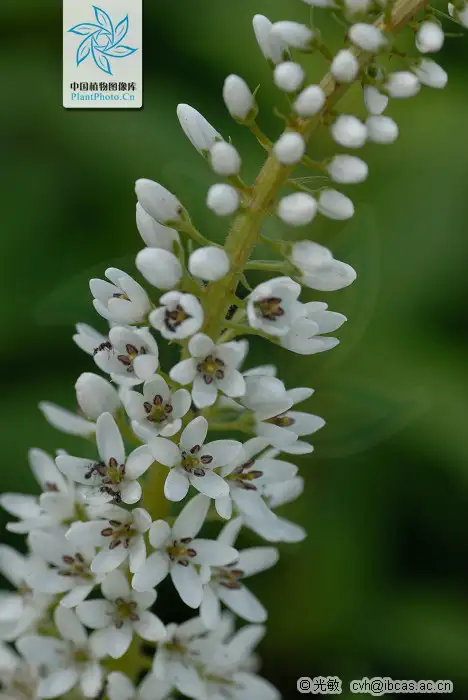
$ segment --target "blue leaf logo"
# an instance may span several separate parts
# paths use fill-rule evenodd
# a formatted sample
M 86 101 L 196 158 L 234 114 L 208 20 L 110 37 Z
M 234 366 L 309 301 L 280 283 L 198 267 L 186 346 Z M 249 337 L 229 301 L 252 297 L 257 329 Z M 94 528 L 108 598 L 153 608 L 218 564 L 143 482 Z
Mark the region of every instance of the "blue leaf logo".
M 129 27 L 128 15 L 118 22 L 115 28 L 108 13 L 101 8 L 93 6 L 96 23 L 87 22 L 76 25 L 67 31 L 85 38 L 77 47 L 76 59 L 77 67 L 91 55 L 96 66 L 106 74 L 113 75 L 109 58 L 122 59 L 135 53 L 138 49 L 120 44 L 128 33 Z

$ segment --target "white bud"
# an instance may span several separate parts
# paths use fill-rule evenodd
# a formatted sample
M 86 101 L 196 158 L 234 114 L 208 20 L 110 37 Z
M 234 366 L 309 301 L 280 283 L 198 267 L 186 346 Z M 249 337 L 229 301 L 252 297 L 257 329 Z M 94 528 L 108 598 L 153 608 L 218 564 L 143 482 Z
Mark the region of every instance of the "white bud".
M 149 283 L 158 288 L 164 290 L 172 289 L 176 286 L 183 275 L 182 267 L 177 257 L 172 253 L 163 249 L 151 248 L 145 248 L 136 255 L 136 267 Z
M 412 73 L 408 71 L 399 71 L 391 74 L 387 82 L 384 86 L 391 98 L 408 98 L 417 94 L 420 89 L 420 84 L 418 78 Z
M 121 404 L 118 393 L 111 383 L 102 377 L 93 373 L 86 372 L 80 375 L 75 384 L 76 394 L 78 403 L 82 411 L 89 419 L 96 420 L 103 413 L 108 412 L 114 415 L 117 411 Z
M 267 17 L 258 14 L 253 17 L 253 26 L 257 42 L 265 58 L 275 64 L 282 62 L 287 54 L 287 44 L 276 36 L 272 36 L 271 32 L 273 25 Z
M 448 9 L 450 16 L 457 20 L 466 28 L 468 28 L 468 2 L 466 2 L 464 6 L 461 10 L 458 10 L 452 3 L 448 3 Z
M 175 196 L 160 184 L 148 179 L 140 179 L 136 181 L 135 190 L 138 200 L 144 210 L 154 218 L 158 222 L 163 225 L 181 221 L 183 209 L 181 204 Z
M 220 279 L 226 275 L 230 267 L 230 261 L 224 249 L 210 246 L 200 248 L 193 252 L 190 256 L 188 265 L 190 273 L 194 276 L 207 281 L 214 281 Z
M 306 146 L 303 137 L 296 132 L 290 131 L 282 134 L 274 146 L 274 153 L 279 162 L 286 165 L 291 165 L 299 162 L 304 155 Z
M 349 39 L 356 45 L 366 51 L 377 53 L 383 49 L 387 44 L 387 40 L 380 29 L 372 24 L 360 23 L 356 23 L 349 29 Z
M 368 137 L 370 141 L 382 144 L 388 144 L 392 143 L 397 139 L 399 132 L 398 126 L 392 118 L 385 116 L 371 116 L 367 119 L 366 123 L 368 130 Z
M 223 141 L 215 143 L 210 152 L 210 162 L 213 169 L 217 174 L 227 176 L 238 174 L 241 166 L 241 159 L 235 147 L 228 143 Z
M 177 108 L 177 116 L 184 133 L 192 144 L 202 155 L 206 156 L 208 152 L 216 141 L 222 139 L 221 135 L 217 132 L 205 118 L 194 108 L 186 104 L 179 104 Z
M 246 82 L 240 77 L 236 75 L 231 75 L 226 78 L 223 88 L 223 97 L 226 105 L 232 117 L 239 120 L 244 121 L 255 108 L 255 103 L 254 98 Z
M 345 7 L 351 14 L 356 13 L 366 13 L 371 5 L 371 0 L 345 0 Z
M 420 63 L 412 67 L 412 70 L 420 81 L 420 83 L 428 87 L 441 89 L 445 87 L 448 80 L 448 76 L 445 70 L 435 62 L 429 59 L 422 59 Z
M 207 206 L 219 216 L 227 216 L 233 214 L 238 209 L 240 202 L 239 194 L 235 188 L 230 185 L 221 183 L 211 186 L 207 195 Z
M 389 100 L 388 96 L 381 93 L 378 89 L 373 86 L 364 86 L 363 92 L 365 105 L 370 114 L 375 115 L 380 115 L 386 108 L 388 104 Z
M 359 63 L 355 55 L 349 49 L 342 49 L 335 56 L 331 64 L 331 72 L 337 81 L 345 83 L 353 82 L 359 73 L 360 67 Z
M 326 189 L 321 191 L 318 203 L 319 211 L 325 216 L 331 219 L 340 220 L 344 220 L 353 216 L 354 212 L 354 206 L 352 201 L 347 197 L 341 193 L 333 189 Z
M 286 61 L 276 66 L 274 73 L 274 82 L 278 88 L 288 93 L 296 92 L 301 86 L 305 77 L 304 69 L 297 63 L 290 61 Z
M 334 140 L 341 145 L 350 148 L 360 148 L 365 144 L 367 136 L 367 130 L 365 125 L 357 118 L 351 115 L 340 115 L 331 128 L 331 133 Z
M 439 24 L 434 21 L 425 21 L 420 26 L 416 35 L 416 48 L 422 53 L 430 53 L 438 51 L 443 47 L 445 36 L 443 31 Z
M 137 202 L 136 209 L 136 222 L 138 230 L 143 240 L 148 247 L 162 248 L 167 250 L 172 251 L 174 242 L 179 240 L 179 236 L 176 230 L 159 224 L 156 220 L 145 211 L 139 202 Z
M 291 21 L 280 21 L 273 24 L 272 31 L 272 35 L 282 40 L 292 47 L 299 49 L 309 49 L 315 33 L 305 25 Z
M 337 183 L 346 184 L 352 184 L 364 182 L 368 175 L 368 167 L 366 163 L 360 159 L 354 156 L 344 154 L 334 156 L 328 166 L 328 172 L 331 179 Z
M 292 226 L 301 226 L 310 223 L 314 217 L 317 211 L 317 202 L 312 196 L 306 193 L 298 192 L 281 198 L 277 210 L 278 216 L 286 223 Z
M 326 96 L 322 88 L 318 85 L 310 85 L 303 90 L 296 99 L 293 105 L 295 112 L 302 117 L 311 117 L 318 113 L 324 105 L 326 100 Z

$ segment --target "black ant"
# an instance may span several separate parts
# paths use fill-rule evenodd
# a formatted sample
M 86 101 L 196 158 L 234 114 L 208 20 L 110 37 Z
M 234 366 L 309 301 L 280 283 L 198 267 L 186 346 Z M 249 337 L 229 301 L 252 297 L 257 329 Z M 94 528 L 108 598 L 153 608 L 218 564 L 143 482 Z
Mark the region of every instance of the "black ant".
M 105 341 L 95 348 L 93 352 L 93 355 L 95 355 L 99 352 L 104 351 L 102 350 L 107 350 L 111 351 L 113 349 L 112 345 L 109 341 Z

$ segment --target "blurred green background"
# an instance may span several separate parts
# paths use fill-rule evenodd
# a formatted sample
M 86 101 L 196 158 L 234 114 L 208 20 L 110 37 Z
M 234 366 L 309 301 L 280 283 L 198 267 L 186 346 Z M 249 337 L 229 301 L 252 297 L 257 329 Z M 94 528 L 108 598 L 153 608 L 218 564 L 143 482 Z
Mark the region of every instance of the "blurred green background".
M 285 698 L 297 698 L 296 680 L 298 676 L 339 675 L 346 681 L 364 676 L 454 679 L 459 698 L 468 693 L 468 397 L 467 393 L 468 125 L 467 69 L 468 39 L 451 38 L 437 58 L 450 74 L 445 92 L 425 90 L 415 99 L 392 104 L 388 112 L 400 123 L 401 136 L 394 146 L 366 146 L 361 155 L 370 163 L 370 181 L 348 189 L 356 204 L 357 215 L 345 225 L 320 219 L 294 235 L 324 242 L 359 272 L 351 289 L 327 295 L 307 294 L 328 301 L 333 310 L 344 312 L 349 320 L 339 333 L 342 344 L 330 353 L 303 359 L 272 348 L 264 341 L 253 342 L 249 366 L 276 357 L 288 386 L 315 386 L 316 392 L 305 408 L 326 417 L 327 425 L 316 437 L 314 455 L 299 460 L 307 492 L 284 512 L 309 530 L 308 540 L 299 545 L 281 545 L 280 565 L 251 583 L 270 609 L 269 635 L 262 646 L 265 674 L 281 688 Z M 216 178 L 184 137 L 174 114 L 178 101 L 196 106 L 242 152 L 247 178 L 253 178 L 265 156 L 251 135 L 230 120 L 221 98 L 222 81 L 231 71 L 242 75 L 253 89 L 259 82 L 260 123 L 273 139 L 280 133 L 281 123 L 273 114 L 273 106 L 283 107 L 282 97 L 271 85 L 269 70 L 258 51 L 251 28 L 251 16 L 258 11 L 274 19 L 308 20 L 309 7 L 289 0 L 193 0 L 145 2 L 145 105 L 143 111 L 65 111 L 61 106 L 61 6 L 56 0 L 4 0 L 0 7 L 3 73 L 0 139 L 2 143 L 1 321 L 4 340 L 0 347 L 3 378 L 1 401 L 2 490 L 35 490 L 26 462 L 27 447 L 66 448 L 83 454 L 83 445 L 55 432 L 40 416 L 36 404 L 44 398 L 73 408 L 75 377 L 95 366 L 71 341 L 73 322 L 86 321 L 103 329 L 93 310 L 86 282 L 112 264 L 134 272 L 133 256 L 143 246 L 135 227 L 133 184 L 136 177 L 154 178 L 178 194 L 205 235 L 222 242 L 228 224 L 209 213 L 204 204 L 206 189 Z M 319 11 L 315 17 L 332 49 L 338 46 L 344 30 Z M 332 153 L 332 144 L 325 130 L 315 134 L 309 152 L 315 159 Z M 319 56 L 306 59 L 310 81 L 318 80 L 325 67 Z M 364 116 L 359 90 L 350 92 L 343 107 Z M 279 222 L 272 220 L 265 226 L 270 235 L 291 235 Z M 176 604 L 169 588 L 161 598 L 167 611 Z M 162 365 L 172 361 L 165 349 Z

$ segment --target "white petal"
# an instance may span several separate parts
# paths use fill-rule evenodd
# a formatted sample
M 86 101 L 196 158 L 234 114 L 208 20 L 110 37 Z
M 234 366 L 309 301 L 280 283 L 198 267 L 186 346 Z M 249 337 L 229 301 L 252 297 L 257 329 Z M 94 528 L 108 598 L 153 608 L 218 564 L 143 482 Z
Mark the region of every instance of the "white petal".
M 221 608 L 219 600 L 211 585 L 204 586 L 203 600 L 200 609 L 200 616 L 203 622 L 208 629 L 215 629 L 219 623 L 221 614 Z
M 121 435 L 113 416 L 109 413 L 104 413 L 98 418 L 96 426 L 96 438 L 98 450 L 102 460 L 107 465 L 112 457 L 117 461 L 119 465 L 125 463 L 125 449 Z
M 275 565 L 278 560 L 279 554 L 277 549 L 272 547 L 255 547 L 241 551 L 235 566 L 242 570 L 244 576 L 250 576 L 265 570 Z
M 52 426 L 61 431 L 72 435 L 83 436 L 89 436 L 94 434 L 96 427 L 94 423 L 89 421 L 82 417 L 50 402 L 44 401 L 39 403 L 39 407 L 46 419 Z
M 133 700 L 136 694 L 134 685 L 126 675 L 117 671 L 113 671 L 108 675 L 107 682 L 107 695 L 109 696 L 109 700 Z
M 126 463 L 126 476 L 130 479 L 136 479 L 143 475 L 151 465 L 153 463 L 154 459 L 149 449 L 145 446 L 140 446 L 133 451 L 129 456 Z
M 206 356 L 212 351 L 215 346 L 212 340 L 206 334 L 200 333 L 191 338 L 189 345 L 189 350 L 192 356 L 201 358 Z
M 189 474 L 189 480 L 192 486 L 193 486 L 199 491 L 209 497 L 215 499 L 219 497 L 229 495 L 229 487 L 222 477 L 210 470 L 206 470 L 204 476 L 196 476 L 193 474 Z
M 175 418 L 181 418 L 187 413 L 190 408 L 191 402 L 191 395 L 187 390 L 183 389 L 179 389 L 172 395 L 171 400 L 171 404 L 173 408 L 172 417 Z
M 252 700 L 253 697 L 256 700 L 280 700 L 281 697 L 279 691 L 265 679 L 259 676 L 254 675 L 251 673 L 237 672 L 234 677 L 236 684 L 236 700 Z
M 183 566 L 175 562 L 171 568 L 170 574 L 175 587 L 181 598 L 189 607 L 198 608 L 201 604 L 203 596 L 203 588 L 199 576 L 195 570 L 191 565 Z
M 132 640 L 133 632 L 131 625 L 125 623 L 119 630 L 114 626 L 99 630 L 93 636 L 91 643 L 100 656 L 104 650 L 104 655 L 109 655 L 115 659 L 121 658 L 125 654 L 129 647 Z
M 132 582 L 132 586 L 136 591 L 141 592 L 147 591 L 158 585 L 167 576 L 169 569 L 169 564 L 167 556 L 160 552 L 153 552 L 148 558 L 142 566 L 138 570 L 133 577 Z
M 37 696 L 40 698 L 55 698 L 63 696 L 75 685 L 78 679 L 78 675 L 76 670 L 71 668 L 56 671 L 40 681 L 37 690 Z
M 167 499 L 174 502 L 178 502 L 184 499 L 189 489 L 189 481 L 185 474 L 182 470 L 176 468 L 172 468 L 167 476 L 164 487 L 164 493 Z
M 223 497 L 219 497 L 215 499 L 215 507 L 217 512 L 222 519 L 229 520 L 232 516 L 232 500 L 229 494 Z
M 93 600 L 85 601 L 79 604 L 76 609 L 76 614 L 81 622 L 88 627 L 95 629 L 102 629 L 108 626 L 111 622 L 114 609 L 111 601 L 99 599 L 101 600 Z
M 88 663 L 81 674 L 80 685 L 83 695 L 86 697 L 95 698 L 99 693 L 103 683 L 103 670 L 99 663 Z
M 150 378 L 156 371 L 158 367 L 158 358 L 151 354 L 147 354 L 145 355 L 139 355 L 135 358 L 133 362 L 133 366 L 136 376 L 142 380 L 146 380 Z
M 180 441 L 180 450 L 190 451 L 195 445 L 202 446 L 205 440 L 208 430 L 208 421 L 203 416 L 199 416 L 191 421 L 187 426 L 182 433 Z
M 246 387 L 244 377 L 236 370 L 226 373 L 223 379 L 217 380 L 218 388 L 228 396 L 233 397 L 239 397 L 245 395 Z
M 97 575 L 103 575 L 111 572 L 119 567 L 127 557 L 128 551 L 121 545 L 113 549 L 104 549 L 99 552 L 94 559 L 91 566 L 91 570 Z
M 181 459 L 180 449 L 171 441 L 165 438 L 155 437 L 148 444 L 148 448 L 155 460 L 164 466 L 171 467 L 179 463 Z
M 236 459 L 242 449 L 242 445 L 239 441 L 231 440 L 218 440 L 205 444 L 202 450 L 202 454 L 211 456 L 214 459 L 210 463 L 210 468 L 213 468 L 225 465 Z
M 171 537 L 171 529 L 169 525 L 166 521 L 162 520 L 158 520 L 153 522 L 150 528 L 149 533 L 149 540 L 152 546 L 156 549 L 163 547 Z
M 260 602 L 248 589 L 243 586 L 239 589 L 229 589 L 219 585 L 218 593 L 221 601 L 241 618 L 250 622 L 257 623 L 263 623 L 267 618 L 267 613 L 264 607 Z
M 175 539 L 191 537 L 192 538 L 196 536 L 200 530 L 205 520 L 210 504 L 210 499 L 201 494 L 191 499 L 184 507 L 176 519 L 173 526 L 172 532 Z
M 55 611 L 54 616 L 54 622 L 62 638 L 71 641 L 78 646 L 86 643 L 87 638 L 85 630 L 79 619 L 74 611 L 61 606 L 58 606 Z
M 114 571 L 107 575 L 101 585 L 101 589 L 104 596 L 109 600 L 113 601 L 119 598 L 126 598 L 130 593 L 130 587 L 126 578 L 122 571 Z
M 64 493 L 67 489 L 65 481 L 56 466 L 54 461 L 47 453 L 42 450 L 34 448 L 30 450 L 28 454 L 30 467 L 36 479 L 43 490 L 49 490 L 54 486 L 60 491 Z
M 123 503 L 129 504 L 133 504 L 137 503 L 140 499 L 142 494 L 142 488 L 138 481 L 134 480 L 136 481 L 124 482 L 120 489 L 120 493 Z
M 160 619 L 151 612 L 145 611 L 139 615 L 140 619 L 134 623 L 134 629 L 139 636 L 148 641 L 154 642 L 163 640 L 166 632 L 164 626 Z
M 218 392 L 217 383 L 214 381 L 208 384 L 205 382 L 204 378 L 198 375 L 195 378 L 193 382 L 192 393 L 192 397 L 194 402 L 198 408 L 203 408 L 211 406 L 216 402 Z
M 80 603 L 84 601 L 94 588 L 94 584 L 86 584 L 84 585 L 78 585 L 71 589 L 60 601 L 60 605 L 66 608 L 74 608 Z
M 237 560 L 239 555 L 237 551 L 232 547 L 217 540 L 201 539 L 194 539 L 190 545 L 197 553 L 193 560 L 197 564 L 216 566 L 222 566 L 227 565 Z
M 146 547 L 144 538 L 142 534 L 140 534 L 133 537 L 132 542 L 129 549 L 129 568 L 131 573 L 135 573 L 143 565 L 146 560 Z
M 197 363 L 194 358 L 190 358 L 183 360 L 174 366 L 170 371 L 170 376 L 173 380 L 182 385 L 187 385 L 193 381 L 197 373 L 197 368 L 196 370 Z

